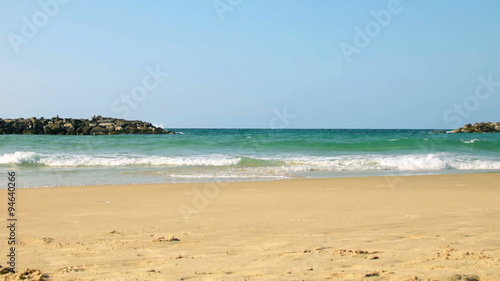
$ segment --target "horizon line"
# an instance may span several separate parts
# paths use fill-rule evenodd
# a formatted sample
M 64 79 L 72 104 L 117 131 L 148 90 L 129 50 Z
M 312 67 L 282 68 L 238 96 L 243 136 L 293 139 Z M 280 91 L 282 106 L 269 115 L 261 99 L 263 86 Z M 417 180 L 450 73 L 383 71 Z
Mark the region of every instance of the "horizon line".
M 453 130 L 453 128 L 272 128 L 264 127 L 262 128 L 256 127 L 203 127 L 161 127 L 165 129 L 167 128 L 172 130 L 177 129 L 232 129 L 236 130 L 239 129 L 262 130 Z

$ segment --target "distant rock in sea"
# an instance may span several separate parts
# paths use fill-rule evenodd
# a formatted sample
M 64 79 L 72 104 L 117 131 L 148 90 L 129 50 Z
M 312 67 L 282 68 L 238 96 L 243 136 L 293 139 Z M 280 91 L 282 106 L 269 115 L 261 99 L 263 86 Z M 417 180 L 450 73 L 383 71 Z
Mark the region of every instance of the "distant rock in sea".
M 166 130 L 143 121 L 132 121 L 121 119 L 111 118 L 99 116 L 93 116 L 90 120 L 84 119 L 63 118 L 55 117 L 50 119 L 38 118 L 33 117 L 28 119 L 21 118 L 17 119 L 0 119 L 0 134 L 34 134 L 57 135 L 107 135 L 130 134 L 175 134 L 175 132 Z
M 467 124 L 461 128 L 456 129 L 450 132 L 455 133 L 500 133 L 500 122 L 483 122 L 481 123 L 471 124 Z

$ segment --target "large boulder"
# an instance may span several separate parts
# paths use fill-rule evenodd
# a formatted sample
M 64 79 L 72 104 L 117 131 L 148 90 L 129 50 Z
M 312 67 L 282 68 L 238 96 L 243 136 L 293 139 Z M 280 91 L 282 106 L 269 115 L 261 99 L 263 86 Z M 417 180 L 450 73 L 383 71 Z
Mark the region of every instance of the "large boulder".
M 59 125 L 61 124 L 57 124 L 51 121 L 50 123 L 43 127 L 44 134 L 49 135 L 63 135 L 65 134 L 65 130 Z
M 76 134 L 79 135 L 89 135 L 92 128 L 92 127 L 85 125 L 84 126 L 78 127 L 76 130 Z
M 90 131 L 90 135 L 108 135 L 109 133 L 109 132 L 106 128 L 99 126 L 95 126 L 97 127 L 93 127 Z

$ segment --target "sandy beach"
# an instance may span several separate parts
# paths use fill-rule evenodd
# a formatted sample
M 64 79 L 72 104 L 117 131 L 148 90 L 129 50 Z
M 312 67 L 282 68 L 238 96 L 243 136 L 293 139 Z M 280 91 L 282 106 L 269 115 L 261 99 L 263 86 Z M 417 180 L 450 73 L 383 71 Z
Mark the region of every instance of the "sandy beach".
M 53 280 L 500 280 L 500 173 L 454 175 L 287 180 L 260 182 L 134 185 L 29 188 L 17 189 L 17 275 L 8 274 L 0 275 L 5 279 L 15 278 L 28 269 L 39 269 L 30 274 L 35 279 L 46 273 Z M 2 231 L 1 253 L 7 253 L 6 231 Z M 0 206 L 7 208 L 6 196 L 1 196 Z M 7 257 L 2 254 L 1 265 L 6 266 Z M 8 225 L 4 215 L 1 223 Z

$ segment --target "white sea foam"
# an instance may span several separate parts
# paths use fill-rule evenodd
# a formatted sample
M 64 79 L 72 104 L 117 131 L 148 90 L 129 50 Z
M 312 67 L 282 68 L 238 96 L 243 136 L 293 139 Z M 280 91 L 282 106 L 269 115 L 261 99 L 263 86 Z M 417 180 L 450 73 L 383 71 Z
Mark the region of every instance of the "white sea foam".
M 392 142 L 401 140 L 405 140 L 409 138 L 406 137 L 402 137 L 398 138 L 388 139 L 388 141 Z
M 380 171 L 384 170 L 405 171 L 429 171 L 452 170 L 481 170 L 500 169 L 500 159 L 494 158 L 484 158 L 446 153 L 398 155 L 350 155 L 326 157 L 316 156 L 294 156 L 260 157 L 244 156 L 258 161 L 242 161 L 242 157 L 219 155 L 181 156 L 140 155 L 130 154 L 100 154 L 90 155 L 61 153 L 57 154 L 44 154 L 27 151 L 19 151 L 0 155 L 0 165 L 36 165 L 52 167 L 96 167 L 161 166 L 184 167 L 196 166 L 211 167 L 229 167 L 243 169 L 242 173 L 259 174 L 272 173 L 276 175 L 283 173 L 296 173 L 314 171 Z M 201 171 L 193 170 L 191 174 L 204 174 L 204 167 Z
M 374 155 L 356 156 L 297 158 L 285 160 L 289 165 L 286 170 L 290 172 L 315 171 L 369 171 L 386 170 L 409 171 L 428 171 L 451 170 L 477 170 L 500 169 L 500 160 L 477 159 L 465 156 L 452 155 L 441 153 L 443 154 L 424 154 L 402 155 L 392 155 L 386 156 Z
M 255 173 L 221 173 L 217 174 L 197 174 L 193 175 L 189 174 L 169 174 L 169 177 L 174 178 L 192 179 L 190 178 L 198 179 L 252 179 L 256 178 L 269 179 L 282 179 L 287 178 L 286 176 L 276 175 L 270 175 Z
M 0 164 L 24 164 L 41 165 L 55 167 L 99 166 L 109 167 L 142 165 L 159 166 L 220 166 L 235 165 L 239 163 L 242 159 L 215 155 L 206 156 L 176 157 L 138 155 L 109 154 L 89 155 L 53 154 L 41 154 L 33 152 L 17 152 L 10 154 L 5 154 L 0 157 Z
M 481 141 L 478 139 L 474 139 L 470 140 L 461 140 L 462 142 L 467 144 L 471 144 L 477 141 Z
M 38 154 L 34 152 L 30 152 L 16 151 L 16 152 L 9 154 L 4 154 L 0 156 L 0 164 L 21 164 L 25 163 L 32 164 L 37 164 L 40 158 Z

